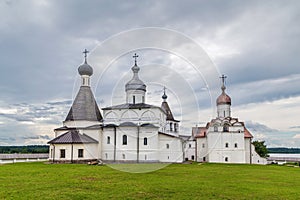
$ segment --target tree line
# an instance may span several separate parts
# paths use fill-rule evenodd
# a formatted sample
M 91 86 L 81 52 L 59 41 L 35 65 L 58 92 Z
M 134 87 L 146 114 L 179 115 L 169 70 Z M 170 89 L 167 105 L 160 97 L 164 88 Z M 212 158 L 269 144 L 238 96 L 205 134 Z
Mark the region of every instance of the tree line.
M 0 154 L 5 154 L 22 153 L 49 153 L 49 146 L 47 145 L 30 145 L 26 146 L 0 146 Z

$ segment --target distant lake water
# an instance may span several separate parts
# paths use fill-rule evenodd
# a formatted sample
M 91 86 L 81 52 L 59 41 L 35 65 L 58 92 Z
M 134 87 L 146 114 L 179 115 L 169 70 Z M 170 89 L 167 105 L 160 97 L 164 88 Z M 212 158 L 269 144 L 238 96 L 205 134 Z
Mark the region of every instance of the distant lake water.
M 271 154 L 267 154 L 271 157 L 285 157 L 296 158 L 300 158 L 300 154 L 291 154 L 281 153 L 283 154 L 279 153 L 269 153 Z

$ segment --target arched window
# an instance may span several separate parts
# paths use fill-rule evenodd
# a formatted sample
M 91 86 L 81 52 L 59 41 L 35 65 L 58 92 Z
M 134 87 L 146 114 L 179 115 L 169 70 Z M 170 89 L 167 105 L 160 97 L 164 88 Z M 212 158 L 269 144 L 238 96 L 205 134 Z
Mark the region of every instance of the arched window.
M 225 143 L 225 147 L 228 148 L 229 146 L 229 144 L 227 143 Z
M 142 97 L 142 103 L 146 102 L 145 101 L 145 97 L 143 95 Z
M 121 144 L 126 145 L 127 145 L 127 135 L 123 135 L 123 139 L 122 137 L 123 141 L 123 143 Z
M 133 104 L 135 104 L 135 96 L 133 96 Z
M 238 146 L 238 144 L 236 142 L 234 146 L 236 149 Z
M 170 131 L 172 131 L 173 130 L 172 125 L 174 124 L 170 123 Z
M 229 126 L 228 125 L 224 125 L 223 128 L 223 132 L 229 132 Z
M 122 154 L 122 158 L 125 159 L 125 154 Z
M 144 141 L 144 145 L 147 145 L 147 138 L 145 136 Z
M 228 157 L 225 157 L 225 162 L 228 162 Z
M 214 126 L 214 132 L 218 132 L 218 127 L 216 126 Z
M 110 136 L 107 136 L 107 144 L 110 144 Z
M 166 144 L 166 148 L 169 149 L 169 144 Z

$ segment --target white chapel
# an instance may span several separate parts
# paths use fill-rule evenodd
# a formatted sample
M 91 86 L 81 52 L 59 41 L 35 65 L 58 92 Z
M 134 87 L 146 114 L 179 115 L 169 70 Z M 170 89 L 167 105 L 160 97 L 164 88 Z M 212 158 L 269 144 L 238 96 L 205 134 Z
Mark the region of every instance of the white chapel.
M 62 127 L 54 129 L 55 138 L 48 142 L 50 145 L 49 157 L 50 161 L 56 162 L 80 163 L 98 160 L 106 162 L 183 162 L 183 140 L 179 135 L 179 121 L 174 119 L 172 112 L 167 102 L 167 96 L 164 89 L 161 106 L 151 105 L 146 103 L 146 85 L 139 77 L 139 73 L 140 69 L 137 63 L 137 59 L 138 55 L 134 55 L 134 64 L 131 69 L 133 74 L 132 79 L 127 82 L 125 86 L 126 97 L 124 104 L 111 106 L 102 108 L 102 113 L 99 109 L 90 86 L 90 78 L 93 73 L 93 68 L 87 63 L 87 50 L 85 50 L 85 59 L 83 64 L 79 66 L 78 71 L 81 78 L 81 85 Z
M 229 163 L 237 163 L 260 164 L 266 164 L 267 160 L 261 157 L 256 153 L 254 145 L 252 143 L 252 135 L 245 126 L 243 122 L 241 122 L 236 118 L 231 117 L 231 100 L 230 96 L 226 94 L 225 89 L 225 80 L 226 76 L 222 75 L 222 91 L 221 95 L 217 98 L 216 102 L 217 108 L 217 117 L 208 122 L 205 127 L 192 127 L 192 134 L 196 141 L 196 160 L 199 162 Z

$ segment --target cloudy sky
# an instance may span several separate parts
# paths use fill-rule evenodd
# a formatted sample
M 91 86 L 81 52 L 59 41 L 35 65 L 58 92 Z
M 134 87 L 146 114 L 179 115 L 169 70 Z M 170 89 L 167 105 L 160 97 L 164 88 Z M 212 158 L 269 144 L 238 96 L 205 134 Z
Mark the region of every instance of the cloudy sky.
M 296 0 L 236 1 L 231 0 L 221 1 L 129 1 L 107 1 L 35 0 L 1 0 L 0 5 L 0 57 L 1 61 L 0 86 L 0 145 L 44 144 L 54 136 L 53 129 L 62 125 L 79 86 L 79 77 L 76 69 L 83 61 L 82 51 L 86 48 L 90 50 L 89 63 L 93 66 L 92 87 L 100 108 L 125 101 L 124 85 L 131 77 L 130 67 L 133 63 L 132 56 L 134 52 L 139 53 L 140 77 L 147 85 L 147 103 L 160 105 L 163 85 L 167 87 L 168 101 L 176 117 L 182 121 L 182 131 L 186 134 L 190 134 L 192 125 L 204 125 L 215 116 L 215 98 L 220 92 L 219 76 L 224 73 L 228 77 L 226 81 L 227 93 L 232 97 L 232 115 L 244 121 L 257 140 L 265 140 L 268 146 L 300 147 L 300 25 L 300 2 Z

